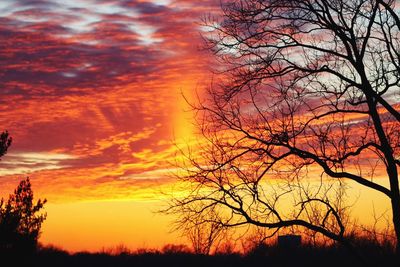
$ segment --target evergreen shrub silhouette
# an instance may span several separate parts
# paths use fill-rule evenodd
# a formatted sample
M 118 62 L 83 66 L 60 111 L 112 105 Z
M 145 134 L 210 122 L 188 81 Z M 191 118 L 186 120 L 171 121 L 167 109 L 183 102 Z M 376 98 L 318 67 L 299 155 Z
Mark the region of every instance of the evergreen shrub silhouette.
M 42 200 L 39 199 L 34 205 L 33 198 L 33 192 L 31 188 L 31 184 L 29 178 L 21 181 L 19 185 L 9 197 L 7 201 L 2 198 L 0 201 L 0 252 L 8 254 L 26 254 L 35 252 L 38 242 L 41 226 L 47 215 L 40 212 L 46 202 L 46 199 Z

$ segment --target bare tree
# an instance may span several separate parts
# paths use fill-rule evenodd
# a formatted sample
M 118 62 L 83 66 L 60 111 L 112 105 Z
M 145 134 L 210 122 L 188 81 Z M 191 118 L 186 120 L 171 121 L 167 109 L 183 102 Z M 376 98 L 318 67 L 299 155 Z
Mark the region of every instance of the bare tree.
M 193 216 L 192 212 L 189 210 L 180 210 L 180 214 L 184 215 L 177 221 L 177 229 L 181 231 L 185 237 L 189 240 L 192 245 L 193 251 L 197 254 L 209 255 L 212 249 L 218 249 L 219 244 L 225 235 L 226 230 L 223 226 L 219 220 L 218 214 L 213 210 L 205 210 L 206 214 L 197 213 Z M 185 209 L 188 207 L 181 207 Z
M 397 236 L 397 252 L 400 252 L 400 202 L 398 169 L 400 165 L 400 59 L 400 21 L 394 0 L 232 0 L 222 4 L 223 18 L 206 20 L 206 25 L 210 30 L 206 35 L 207 47 L 219 61 L 217 80 L 210 86 L 207 96 L 194 106 L 197 113 L 197 122 L 207 144 L 186 153 L 187 161 L 181 163 L 186 172 L 180 177 L 194 188 L 183 198 L 176 199 L 170 210 L 189 212 L 193 216 L 212 210 L 218 210 L 220 224 L 226 226 L 254 225 L 274 229 L 293 227 L 304 227 L 337 241 L 345 241 L 343 193 L 340 188 L 344 182 L 351 181 L 378 192 L 390 200 L 394 228 Z M 389 181 L 387 187 L 374 179 L 378 172 Z

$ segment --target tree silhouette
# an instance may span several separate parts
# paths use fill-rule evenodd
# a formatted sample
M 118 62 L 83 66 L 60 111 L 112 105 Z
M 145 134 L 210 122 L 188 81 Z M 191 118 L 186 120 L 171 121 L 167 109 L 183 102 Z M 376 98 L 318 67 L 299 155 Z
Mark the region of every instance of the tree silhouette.
M 215 221 L 226 227 L 254 225 L 275 231 L 283 228 L 296 227 L 308 229 L 337 241 L 346 241 L 344 215 L 347 211 L 344 202 L 346 183 L 352 181 L 378 193 L 390 200 L 394 228 L 397 239 L 397 252 L 400 252 L 400 201 L 398 169 L 400 165 L 400 89 L 400 20 L 394 0 L 245 0 L 232 0 L 222 5 L 222 19 L 206 19 L 206 45 L 218 61 L 215 78 L 204 99 L 192 107 L 197 111 L 197 125 L 208 143 L 184 153 L 188 159 L 178 164 L 186 171 L 180 178 L 192 187 L 186 197 L 175 199 L 169 211 L 184 214 L 181 218 L 203 217 L 210 209 L 221 215 Z M 374 179 L 379 172 L 388 182 L 388 187 Z
M 36 249 L 41 226 L 43 222 L 46 218 L 46 214 L 40 213 L 41 210 L 46 202 L 46 200 L 38 200 L 35 205 L 33 202 L 33 192 L 31 188 L 31 184 L 28 177 L 20 182 L 14 193 L 10 195 L 7 201 L 1 198 L 0 205 L 0 252 L 5 253 L 32 253 Z
M 6 154 L 7 151 L 9 146 L 11 145 L 12 139 L 9 135 L 7 131 L 5 131 L 0 134 L 0 157 Z
M 198 254 L 209 255 L 212 249 L 217 250 L 219 244 L 225 235 L 226 235 L 224 227 L 216 221 L 218 214 L 213 214 L 211 210 L 205 217 L 199 216 L 195 216 L 188 218 L 183 218 L 178 226 L 179 228 L 188 239 L 191 242 L 194 253 Z

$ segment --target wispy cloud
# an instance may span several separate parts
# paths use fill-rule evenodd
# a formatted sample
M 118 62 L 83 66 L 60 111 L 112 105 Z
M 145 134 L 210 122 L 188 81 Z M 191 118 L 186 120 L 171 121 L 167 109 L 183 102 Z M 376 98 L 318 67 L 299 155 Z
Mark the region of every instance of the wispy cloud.
M 69 166 L 68 161 L 72 159 L 76 159 L 77 157 L 72 155 L 51 153 L 12 153 L 8 154 L 7 158 L 1 162 L 0 169 L 0 176 L 9 175 L 26 175 L 33 172 L 45 170 L 61 169 Z
M 175 152 L 172 139 L 189 134 L 192 127 L 185 119 L 191 116 L 182 115 L 184 108 L 181 93 L 196 87 L 204 80 L 208 67 L 203 53 L 198 49 L 202 42 L 198 32 L 200 18 L 208 11 L 212 12 L 219 3 L 212 1 L 177 1 L 165 0 L 143 1 L 116 1 L 96 0 L 74 1 L 46 0 L 5 0 L 0 3 L 0 65 L 0 128 L 8 129 L 14 140 L 10 153 L 0 161 L 0 181 L 3 191 L 10 190 L 21 175 L 29 175 L 40 193 L 60 200 L 65 199 L 129 197 L 171 181 L 166 171 Z

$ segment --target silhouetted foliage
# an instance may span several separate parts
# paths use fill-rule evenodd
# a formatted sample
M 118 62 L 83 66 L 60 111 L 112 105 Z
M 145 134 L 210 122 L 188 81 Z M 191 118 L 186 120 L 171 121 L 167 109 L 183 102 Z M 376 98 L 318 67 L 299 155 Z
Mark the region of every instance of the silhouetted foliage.
M 1 133 L 0 138 L 0 157 L 6 154 L 7 151 L 10 145 L 11 145 L 12 139 L 9 135 L 8 131 L 5 131 Z
M 185 245 L 179 244 L 165 244 L 167 245 L 163 246 L 162 250 L 161 250 L 163 254 L 186 254 L 190 253 L 190 249 Z
M 21 255 L 34 252 L 37 246 L 39 236 L 42 223 L 46 218 L 46 214 L 40 213 L 41 210 L 46 202 L 46 200 L 38 200 L 34 205 L 33 198 L 33 192 L 31 188 L 31 184 L 28 177 L 20 182 L 14 193 L 10 195 L 7 201 L 2 198 L 0 201 L 0 253 L 17 253 Z
M 162 252 L 154 250 L 140 253 L 135 252 L 118 254 L 94 253 L 81 252 L 70 254 L 54 247 L 41 247 L 38 251 L 35 258 L 30 262 L 28 266 L 39 266 L 43 267 L 47 266 L 68 267 L 93 266 L 100 267 L 104 266 L 111 267 L 123 266 L 148 267 L 172 266 L 175 267 L 220 267 L 224 266 L 235 267 L 250 267 L 269 266 L 273 267 L 300 266 L 314 267 L 347 266 L 358 267 L 365 266 L 340 246 L 331 246 L 327 247 L 309 246 L 303 245 L 294 249 L 283 248 L 276 245 L 261 243 L 246 254 L 231 253 L 227 253 L 211 255 L 205 255 L 190 253 L 183 247 L 178 246 L 177 248 L 169 249 L 163 249 Z M 373 266 L 382 266 L 393 267 L 397 265 L 394 255 L 391 251 L 383 250 L 378 247 L 370 247 L 367 240 L 361 248 L 366 251 L 369 263 Z

